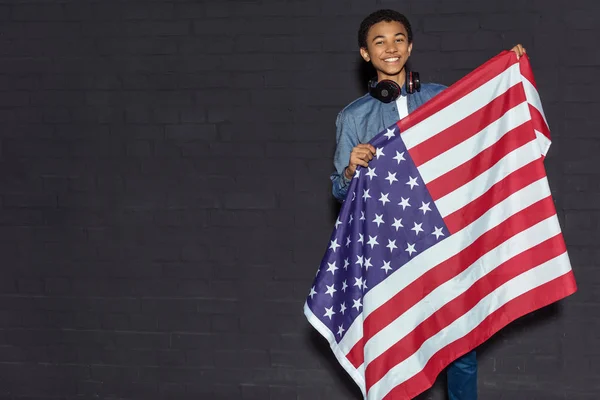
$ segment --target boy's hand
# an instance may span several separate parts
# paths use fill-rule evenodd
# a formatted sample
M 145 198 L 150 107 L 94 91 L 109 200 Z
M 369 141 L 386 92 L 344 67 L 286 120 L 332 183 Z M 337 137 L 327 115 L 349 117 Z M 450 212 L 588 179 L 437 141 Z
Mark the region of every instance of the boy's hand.
M 364 167 L 368 167 L 368 162 L 372 159 L 376 152 L 375 148 L 370 144 L 359 144 L 353 148 L 350 157 L 349 163 L 345 170 L 344 169 L 344 174 L 347 179 L 351 179 L 359 165 Z
M 515 52 L 517 56 L 517 59 L 519 59 L 522 55 L 526 53 L 526 49 L 520 44 L 518 44 L 511 49 L 511 50 Z

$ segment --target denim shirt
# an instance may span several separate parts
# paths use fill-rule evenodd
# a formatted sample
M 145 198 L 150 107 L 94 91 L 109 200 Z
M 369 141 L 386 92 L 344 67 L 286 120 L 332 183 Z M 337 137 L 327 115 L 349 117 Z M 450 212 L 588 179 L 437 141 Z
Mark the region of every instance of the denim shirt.
M 330 175 L 333 187 L 332 192 L 335 198 L 342 202 L 346 197 L 350 180 L 344 176 L 344 169 L 347 167 L 352 149 L 360 143 L 367 143 L 375 136 L 397 122 L 399 118 L 396 102 L 384 103 L 374 98 L 368 93 L 351 103 L 339 112 L 336 119 L 336 147 L 334 159 L 335 172 Z M 401 96 L 407 96 L 407 106 L 409 114 L 446 88 L 441 84 L 422 83 L 420 91 L 408 95 L 404 85 Z

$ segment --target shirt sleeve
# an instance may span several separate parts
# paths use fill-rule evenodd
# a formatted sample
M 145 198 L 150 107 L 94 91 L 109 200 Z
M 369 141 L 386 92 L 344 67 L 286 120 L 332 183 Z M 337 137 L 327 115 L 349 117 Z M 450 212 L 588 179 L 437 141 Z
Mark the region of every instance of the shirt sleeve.
M 349 185 L 351 179 L 347 179 L 344 175 L 344 171 L 348 163 L 352 149 L 358 144 L 358 137 L 355 124 L 351 117 L 343 109 L 338 115 L 336 119 L 336 148 L 334 156 L 334 163 L 335 171 L 330 176 L 332 183 L 332 192 L 334 196 L 338 201 L 343 202 L 347 194 Z

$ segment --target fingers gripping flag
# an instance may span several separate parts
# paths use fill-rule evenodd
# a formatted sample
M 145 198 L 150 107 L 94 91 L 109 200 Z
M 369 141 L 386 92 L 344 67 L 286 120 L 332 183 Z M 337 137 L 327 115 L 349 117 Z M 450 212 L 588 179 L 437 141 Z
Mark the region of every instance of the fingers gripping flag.
M 513 52 L 503 52 L 489 61 L 400 121 L 371 139 L 377 153 L 367 168 L 359 168 L 351 184 L 304 308 L 307 319 L 328 341 L 337 359 L 358 385 L 367 399 L 410 399 L 429 388 L 443 368 L 457 358 L 476 347 L 513 320 L 575 292 L 576 286 L 542 162 L 550 144 L 550 136 L 527 56 L 517 59 Z

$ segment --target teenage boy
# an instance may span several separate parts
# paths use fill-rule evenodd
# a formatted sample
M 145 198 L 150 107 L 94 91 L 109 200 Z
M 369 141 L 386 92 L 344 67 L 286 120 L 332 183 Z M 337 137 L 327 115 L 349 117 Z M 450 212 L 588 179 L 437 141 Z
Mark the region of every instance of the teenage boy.
M 379 10 L 369 15 L 362 21 L 358 33 L 360 53 L 364 60 L 371 63 L 377 72 L 377 81 L 392 80 L 401 87 L 401 93 L 395 101 L 384 103 L 368 93 L 349 104 L 338 115 L 336 121 L 336 139 L 337 145 L 334 157 L 335 172 L 330 177 L 333 185 L 332 194 L 341 202 L 345 199 L 349 184 L 358 166 L 366 167 L 377 151 L 368 143 L 373 137 L 413 111 L 447 87 L 432 83 L 421 83 L 420 91 L 407 92 L 405 65 L 413 49 L 413 36 L 411 26 L 407 18 L 401 13 L 391 10 Z M 447 370 L 449 400 L 477 400 L 477 362 L 474 350 L 453 361 Z M 520 57 L 526 51 L 520 44 L 511 49 Z

